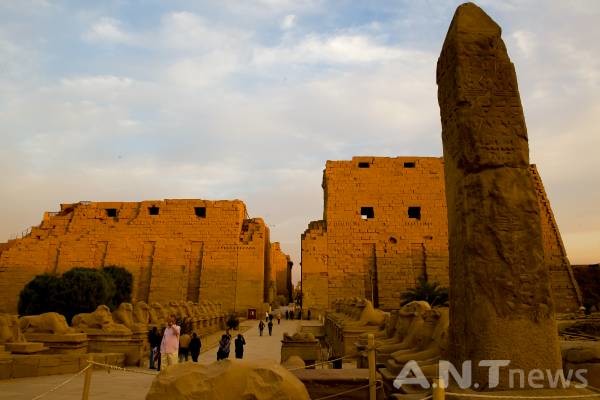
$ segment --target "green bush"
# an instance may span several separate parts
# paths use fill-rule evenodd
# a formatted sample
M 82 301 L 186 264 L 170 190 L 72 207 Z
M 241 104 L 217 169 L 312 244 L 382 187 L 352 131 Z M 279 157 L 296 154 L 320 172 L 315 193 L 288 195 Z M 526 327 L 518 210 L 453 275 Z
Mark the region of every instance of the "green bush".
M 99 270 L 90 268 L 73 268 L 63 274 L 62 278 L 64 287 L 65 300 L 68 305 L 65 309 L 63 314 L 69 322 L 73 316 L 79 313 L 90 312 L 96 309 L 98 306 L 103 304 L 108 305 L 112 300 L 115 294 L 115 285 L 110 277 L 103 273 Z
M 63 314 L 70 323 L 73 316 L 79 313 L 94 311 L 98 306 L 104 304 L 114 309 L 122 302 L 131 301 L 132 275 L 123 268 L 112 266 L 100 270 L 92 268 L 74 268 L 66 272 L 61 276 L 48 274 L 38 275 L 24 287 L 20 294 L 18 308 L 20 315 L 33 315 L 48 312 L 55 312 Z
M 18 309 L 19 315 L 35 315 L 47 312 L 54 311 L 58 312 L 64 310 L 64 297 L 62 294 L 64 290 L 60 276 L 49 274 L 42 274 L 35 277 L 23 288 L 19 296 Z
M 124 302 L 131 302 L 132 289 L 133 283 L 133 275 L 123 267 L 113 266 L 108 266 L 101 269 L 101 272 L 107 276 L 113 283 L 115 287 L 115 292 L 111 300 L 106 304 L 109 308 L 114 309 Z
M 432 306 L 443 306 L 448 305 L 449 295 L 447 288 L 439 286 L 439 283 L 429 283 L 425 278 L 420 278 L 416 287 L 408 290 L 401 294 L 401 306 L 413 301 L 427 301 Z

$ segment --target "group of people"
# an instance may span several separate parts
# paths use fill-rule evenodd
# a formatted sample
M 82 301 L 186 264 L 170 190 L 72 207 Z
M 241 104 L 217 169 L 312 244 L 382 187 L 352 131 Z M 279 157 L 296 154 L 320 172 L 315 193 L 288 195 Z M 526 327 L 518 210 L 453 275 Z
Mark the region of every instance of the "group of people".
M 150 361 L 149 365 L 150 369 L 156 369 L 160 371 L 162 369 L 180 362 L 188 361 L 190 355 L 193 362 L 198 362 L 202 344 L 199 336 L 194 331 L 191 335 L 187 333 L 181 333 L 181 327 L 177 322 L 175 316 L 170 316 L 167 320 L 166 326 L 160 332 L 157 327 L 153 327 L 148 334 L 148 339 L 150 346 Z M 231 341 L 232 337 L 228 328 L 220 339 L 217 354 L 217 360 L 221 360 L 229 357 Z M 243 358 L 245 339 L 241 333 L 237 335 L 234 342 L 235 346 L 235 357 L 239 359 Z
M 302 309 L 298 309 L 296 313 L 294 310 L 286 310 L 285 313 L 285 319 L 287 320 L 302 319 Z M 311 320 L 311 310 L 309 309 L 307 313 L 307 319 Z
M 177 323 L 175 316 L 170 316 L 167 320 L 167 325 L 160 332 L 156 326 L 149 330 L 148 339 L 150 346 L 150 359 L 149 365 L 150 369 L 156 369 L 160 371 L 162 366 L 169 366 L 184 361 L 188 361 L 190 354 L 193 362 L 197 362 L 200 352 L 202 344 L 199 336 L 194 332 L 190 335 L 187 333 L 181 334 L 181 327 Z
M 230 333 L 229 329 L 227 329 L 220 339 L 218 348 L 217 353 L 217 360 L 222 360 L 228 358 L 230 353 L 230 348 L 232 336 Z M 243 358 L 244 351 L 244 347 L 246 343 L 245 339 L 241 333 L 239 333 L 234 341 L 235 354 L 235 358 L 239 359 Z
M 173 314 L 167 320 L 166 326 L 160 332 L 156 326 L 151 329 L 148 334 L 148 340 L 150 344 L 150 369 L 156 369 L 160 371 L 161 367 L 165 368 L 176 363 L 186 361 L 191 357 L 193 362 L 198 362 L 199 357 L 202 345 L 200 338 L 195 331 L 191 334 L 181 332 L 181 326 L 177 322 L 176 318 Z M 217 354 L 217 360 L 221 360 L 229 358 L 232 336 L 228 328 L 219 340 Z M 265 316 L 265 321 L 260 321 L 258 325 L 260 336 L 263 336 L 265 325 L 268 329 L 269 336 L 272 336 L 273 330 L 273 320 L 276 319 L 278 326 L 281 322 L 281 314 L 274 315 L 267 312 Z M 244 346 L 247 344 L 244 337 L 240 332 L 234 340 L 235 358 L 242 359 L 244 354 Z M 294 319 L 294 312 L 291 310 L 285 310 L 285 319 Z M 298 320 L 301 318 L 301 311 L 299 310 Z M 307 316 L 310 318 L 310 309 Z

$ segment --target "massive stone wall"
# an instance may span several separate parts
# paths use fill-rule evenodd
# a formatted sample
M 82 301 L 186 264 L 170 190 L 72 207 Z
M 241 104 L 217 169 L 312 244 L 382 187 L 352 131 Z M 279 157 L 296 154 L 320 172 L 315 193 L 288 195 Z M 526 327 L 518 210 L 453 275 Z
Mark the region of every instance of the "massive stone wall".
M 372 299 L 375 305 L 385 309 L 398 308 L 401 293 L 406 289 L 413 286 L 420 276 L 425 276 L 444 285 L 448 284 L 447 267 L 448 253 L 443 170 L 441 159 L 421 157 L 355 157 L 350 161 L 328 161 L 324 172 L 323 185 L 325 195 L 324 221 L 312 222 L 302 239 L 303 307 L 327 308 L 335 298 L 361 296 Z
M 534 187 L 536 191 L 540 213 L 545 265 L 549 268 L 553 295 L 555 299 L 555 307 L 558 312 L 572 312 L 577 311 L 582 302 L 582 295 L 572 268 L 568 259 L 564 245 L 546 193 L 539 173 L 535 165 L 530 165 L 529 170 L 533 180 Z
M 265 272 L 270 266 L 270 254 L 269 230 L 261 218 L 248 219 L 245 204 L 240 201 L 166 200 L 135 202 L 84 202 L 62 205 L 59 213 L 46 213 L 41 224 L 33 228 L 27 237 L 9 242 L 0 248 L 0 311 L 16 312 L 18 293 L 22 287 L 38 273 L 61 273 L 78 266 L 99 268 L 110 264 L 126 267 L 134 276 L 134 300 L 167 302 L 173 300 L 210 300 L 221 303 L 224 310 L 236 310 L 242 312 L 247 308 L 261 308 L 264 301 Z
M 385 309 L 399 308 L 401 292 L 415 286 L 419 277 L 427 275 L 428 280 L 448 286 L 448 230 L 444 178 L 444 166 L 442 158 L 419 157 L 355 157 L 350 161 L 328 161 L 324 172 L 323 185 L 325 197 L 324 220 L 311 222 L 302 236 L 302 272 L 303 306 L 315 309 L 329 308 L 335 298 L 355 296 L 377 297 L 379 306 Z M 539 175 L 535 166 L 531 165 L 529 169 L 543 214 L 541 219 L 545 261 L 552 272 L 552 285 L 558 312 L 576 311 L 580 303 L 576 286 L 561 238 Z M 362 219 L 361 212 L 362 207 L 373 207 L 373 218 Z M 419 207 L 420 219 L 413 208 L 409 217 L 409 207 Z M 375 276 L 376 285 L 371 285 L 370 276 Z
M 271 261 L 272 269 L 271 280 L 273 284 L 271 286 L 272 290 L 271 299 L 273 299 L 277 296 L 281 295 L 286 297 L 289 301 L 291 295 L 290 291 L 291 281 L 291 271 L 292 263 L 289 256 L 285 254 L 282 250 L 279 242 L 275 242 L 271 244 Z

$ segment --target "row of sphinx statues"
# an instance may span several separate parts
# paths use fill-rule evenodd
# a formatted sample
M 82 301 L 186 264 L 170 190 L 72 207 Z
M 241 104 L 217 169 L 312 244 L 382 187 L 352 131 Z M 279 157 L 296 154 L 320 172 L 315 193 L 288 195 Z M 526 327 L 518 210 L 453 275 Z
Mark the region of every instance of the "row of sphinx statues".
M 448 345 L 449 311 L 447 307 L 432 308 L 426 301 L 413 301 L 396 310 L 386 312 L 376 309 L 369 300 L 357 298 L 335 300 L 333 310 L 327 313 L 324 332 L 331 334 L 330 345 L 340 341 L 345 342 L 343 347 L 338 346 L 338 349 L 343 349 L 345 354 L 337 355 L 347 355 L 352 351 L 357 353 L 359 358 L 358 365 L 366 365 L 366 352 L 368 335 L 373 334 L 375 338 L 376 358 L 380 373 L 387 382 L 392 381 L 408 361 L 416 361 L 426 377 L 432 378 L 437 376 L 438 361 L 447 355 Z M 353 344 L 347 343 L 350 339 Z
M 21 342 L 25 340 L 23 334 L 32 333 L 39 333 L 61 335 L 73 333 L 86 333 L 131 334 L 135 332 L 146 331 L 152 326 L 163 326 L 168 316 L 175 315 L 178 319 L 190 321 L 194 329 L 209 328 L 216 330 L 223 326 L 226 315 L 222 310 L 220 304 L 208 301 L 198 303 L 179 301 L 172 301 L 164 305 L 156 302 L 149 305 L 142 301 L 134 303 L 121 303 L 113 312 L 105 305 L 100 305 L 93 312 L 77 314 L 73 318 L 70 327 L 63 315 L 53 312 L 44 313 L 39 315 L 31 315 L 20 317 L 10 314 L 0 314 L 0 344 L 10 342 Z

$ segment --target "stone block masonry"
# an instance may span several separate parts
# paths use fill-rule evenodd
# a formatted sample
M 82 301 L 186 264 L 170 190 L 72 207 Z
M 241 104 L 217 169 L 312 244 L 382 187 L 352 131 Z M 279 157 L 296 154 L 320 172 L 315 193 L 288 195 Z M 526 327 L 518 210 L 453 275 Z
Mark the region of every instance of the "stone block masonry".
M 134 276 L 133 301 L 142 300 L 147 302 L 192 301 L 206 300 L 221 303 L 223 310 L 244 313 L 247 308 L 262 309 L 265 298 L 265 273 L 270 267 L 271 244 L 269 240 L 269 229 L 261 218 L 248 219 L 245 204 L 239 200 L 227 201 L 177 200 L 130 202 L 83 202 L 72 204 L 62 204 L 59 213 L 45 213 L 42 223 L 23 238 L 0 245 L 0 311 L 16 312 L 19 292 L 35 275 L 43 273 L 62 273 L 74 267 L 100 267 L 114 265 L 126 267 Z
M 293 265 L 289 255 L 285 254 L 282 250 L 279 242 L 275 242 L 271 244 L 271 264 L 273 268 L 273 272 L 271 278 L 275 283 L 272 287 L 274 288 L 273 292 L 274 296 L 283 296 L 290 301 L 291 299 L 291 269 Z
M 312 222 L 302 238 L 303 306 L 320 309 L 328 308 L 334 299 L 359 296 L 372 300 L 375 306 L 385 309 L 399 308 L 401 294 L 406 289 L 414 286 L 420 277 L 448 286 L 448 251 L 443 166 L 441 158 L 423 157 L 355 157 L 350 161 L 328 161 L 323 175 L 324 203 L 324 221 Z
M 324 200 L 324 220 L 311 222 L 302 236 L 302 272 L 303 306 L 315 310 L 329 309 L 336 298 L 362 296 L 373 300 L 379 307 L 389 310 L 399 308 L 401 294 L 408 289 L 414 287 L 421 276 L 448 287 L 448 228 L 443 159 L 431 157 L 355 157 L 350 161 L 328 161 L 323 176 Z M 545 263 L 551 270 L 552 286 L 557 312 L 577 312 L 580 302 L 580 297 L 553 214 L 540 177 L 535 165 L 529 165 L 529 171 L 542 212 L 541 221 Z

